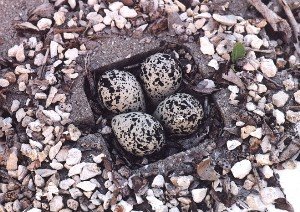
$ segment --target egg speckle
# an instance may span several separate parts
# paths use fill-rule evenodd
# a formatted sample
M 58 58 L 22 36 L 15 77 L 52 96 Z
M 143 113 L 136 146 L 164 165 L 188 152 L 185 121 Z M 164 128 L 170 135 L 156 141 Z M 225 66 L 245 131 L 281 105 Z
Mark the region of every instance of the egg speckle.
M 180 135 L 187 135 L 192 133 L 196 131 L 200 122 L 203 117 L 203 110 L 201 105 L 199 101 L 191 95 L 183 93 L 179 93 L 172 95 L 167 98 L 159 104 L 155 111 L 153 115 L 160 121 L 167 132 L 171 134 Z
M 157 53 L 149 57 L 142 63 L 140 77 L 144 88 L 148 96 L 149 96 L 153 103 L 157 105 L 158 103 L 168 96 L 176 92 L 176 91 L 180 86 L 182 78 L 182 73 L 180 68 L 174 59 L 170 55 L 161 53 Z
M 112 128 L 115 135 L 119 143 L 124 149 L 133 154 L 138 156 L 142 156 L 151 154 L 156 151 L 160 150 L 165 143 L 163 128 L 161 124 L 155 118 L 148 114 L 139 112 L 132 112 L 128 113 L 122 114 L 115 116 L 112 120 Z
M 100 77 L 98 85 L 98 90 L 101 101 L 106 108 L 111 111 L 115 113 L 129 112 L 136 111 L 145 111 L 146 109 L 144 95 L 141 86 L 135 77 L 135 76 L 130 73 L 123 71 L 116 70 L 112 70 L 106 72 Z

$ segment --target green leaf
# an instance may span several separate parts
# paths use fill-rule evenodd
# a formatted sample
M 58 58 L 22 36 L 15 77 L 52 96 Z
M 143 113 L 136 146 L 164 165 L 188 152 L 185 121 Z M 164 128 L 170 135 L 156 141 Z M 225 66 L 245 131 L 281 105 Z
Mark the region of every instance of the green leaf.
M 233 63 L 236 63 L 236 61 L 244 57 L 245 57 L 246 53 L 246 52 L 245 48 L 243 44 L 239 42 L 237 42 L 234 46 L 233 51 L 231 53 L 231 59 Z

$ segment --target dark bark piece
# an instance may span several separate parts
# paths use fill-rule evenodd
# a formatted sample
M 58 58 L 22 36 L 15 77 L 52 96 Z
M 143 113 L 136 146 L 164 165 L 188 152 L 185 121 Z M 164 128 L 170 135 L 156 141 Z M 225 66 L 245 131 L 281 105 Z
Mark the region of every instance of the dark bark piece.
M 232 69 L 229 69 L 228 73 L 227 74 L 223 73 L 222 76 L 222 78 L 228 81 L 233 83 L 239 87 L 240 88 L 244 90 L 246 89 L 244 83 L 242 81 L 236 74 Z
M 190 167 L 190 164 L 198 164 L 201 160 L 209 154 L 203 149 L 203 148 L 200 144 L 199 146 L 183 152 L 170 156 L 167 158 L 145 166 L 136 170 L 133 171 L 134 174 L 140 176 L 147 177 L 160 174 L 165 175 L 172 171 L 176 172 L 177 171 L 182 171 Z
M 110 160 L 111 158 L 110 154 L 107 148 L 106 143 L 104 139 L 101 134 L 97 133 L 95 134 L 90 134 L 86 136 L 82 137 L 76 142 L 76 146 L 84 151 L 93 151 L 97 154 L 103 153 L 104 154 L 105 154 L 107 159 Z M 106 160 L 106 166 L 108 167 L 111 165 L 108 165 Z
M 282 162 L 287 160 L 291 158 L 299 152 L 300 148 L 300 140 L 298 139 L 294 140 L 284 149 L 284 151 L 280 154 L 279 158 L 279 162 Z
M 84 90 L 84 80 L 82 76 L 83 73 L 81 72 L 79 77 L 74 81 L 74 86 L 71 91 L 71 96 L 68 102 L 72 105 L 72 109 L 70 117 L 71 120 L 73 120 L 73 124 L 77 126 L 87 127 L 95 125 L 94 116 L 90 106 Z

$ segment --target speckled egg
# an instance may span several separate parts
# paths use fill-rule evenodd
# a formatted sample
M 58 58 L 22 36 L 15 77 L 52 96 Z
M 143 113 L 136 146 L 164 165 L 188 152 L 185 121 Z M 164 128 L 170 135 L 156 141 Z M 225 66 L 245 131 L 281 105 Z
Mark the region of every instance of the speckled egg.
M 158 105 L 157 104 L 168 96 L 174 93 L 180 86 L 182 79 L 182 73 L 180 68 L 174 59 L 168 54 L 158 53 L 149 57 L 142 63 L 140 77 L 143 86 L 147 94 L 150 98 L 154 104 Z
M 132 112 L 128 113 L 122 114 L 115 116 L 112 120 L 112 129 L 117 138 L 120 145 L 126 150 L 134 155 L 138 156 L 142 156 L 151 154 L 156 151 L 160 150 L 165 143 L 164 133 L 162 125 L 155 118 L 148 114 L 139 112 Z
M 102 102 L 107 109 L 115 113 L 129 112 L 136 111 L 145 111 L 146 109 L 145 100 L 143 92 L 141 86 L 135 77 L 135 76 L 130 73 L 123 71 L 116 70 L 112 70 L 104 73 L 99 80 L 98 87 L 99 96 Z
M 192 133 L 196 131 L 201 119 L 203 118 L 203 110 L 201 105 L 199 101 L 191 95 L 183 93 L 179 93 L 172 95 L 167 98 L 159 104 L 155 111 L 153 115 L 161 122 L 164 128 L 168 133 L 176 135 L 187 135 Z

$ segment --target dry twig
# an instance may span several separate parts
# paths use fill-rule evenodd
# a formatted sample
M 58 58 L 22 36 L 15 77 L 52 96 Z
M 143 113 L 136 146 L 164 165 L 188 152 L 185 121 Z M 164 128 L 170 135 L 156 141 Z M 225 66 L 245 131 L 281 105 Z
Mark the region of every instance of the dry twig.
M 274 31 L 281 32 L 285 33 L 285 41 L 288 42 L 289 42 L 291 37 L 292 31 L 290 26 L 288 22 L 284 19 L 279 16 L 274 12 L 267 7 L 261 0 L 248 0 L 248 2 L 258 10 L 265 18 L 269 24 L 270 24 Z
M 298 37 L 300 34 L 300 26 L 297 22 L 291 10 L 291 9 L 286 1 L 287 0 L 278 0 L 281 5 L 283 8 L 290 22 L 291 26 L 293 29 L 294 35 L 296 39 L 297 43 L 299 42 Z
M 76 32 L 74 33 L 84 32 L 86 28 L 84 27 L 75 27 L 71 28 L 65 28 L 67 29 L 61 28 L 53 28 L 53 30 L 54 34 L 67 33 L 71 33 Z

